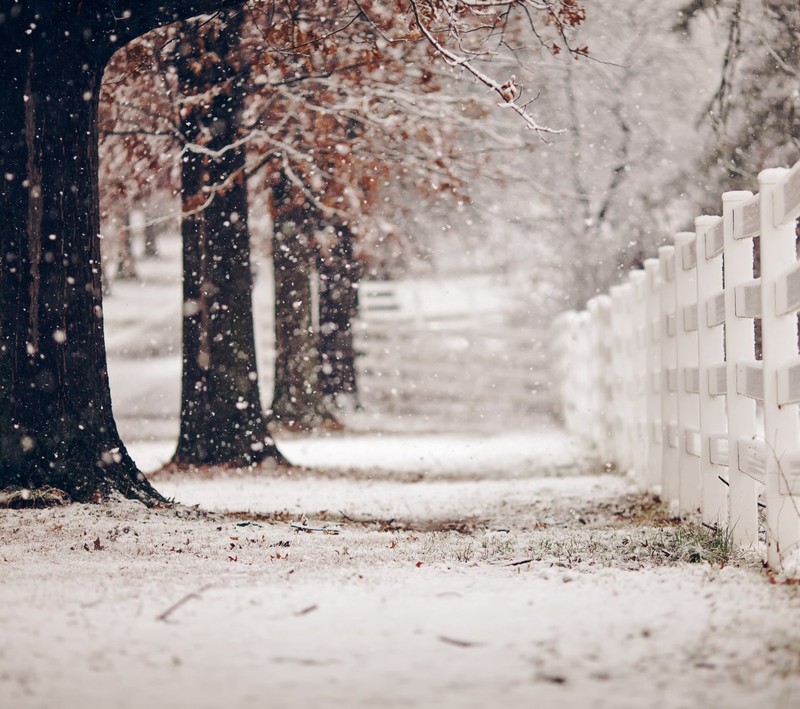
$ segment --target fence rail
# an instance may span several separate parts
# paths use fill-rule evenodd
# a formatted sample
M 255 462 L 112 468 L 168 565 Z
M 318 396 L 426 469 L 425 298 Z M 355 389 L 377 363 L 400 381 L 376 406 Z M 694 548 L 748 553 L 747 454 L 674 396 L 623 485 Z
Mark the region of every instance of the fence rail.
M 800 161 L 791 169 L 769 169 L 759 175 L 759 194 L 739 191 L 722 194 L 722 215 L 697 217 L 694 232 L 680 232 L 640 269 L 631 271 L 624 283 L 589 301 L 584 311 L 561 313 L 554 323 L 555 370 L 565 424 L 570 431 L 589 440 L 603 459 L 633 473 L 643 488 L 658 489 L 677 515 L 700 513 L 705 524 L 730 529 L 736 544 L 763 550 L 770 567 L 800 574 L 800 355 L 798 351 L 798 312 L 800 308 L 800 266 L 796 253 L 796 225 L 800 210 Z M 760 323 L 760 359 L 756 350 L 756 323 Z

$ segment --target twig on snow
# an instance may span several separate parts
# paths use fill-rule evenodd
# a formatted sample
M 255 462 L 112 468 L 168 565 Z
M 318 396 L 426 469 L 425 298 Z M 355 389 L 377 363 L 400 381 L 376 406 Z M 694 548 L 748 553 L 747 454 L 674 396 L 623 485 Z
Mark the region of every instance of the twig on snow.
M 175 603 L 166 610 L 156 617 L 156 620 L 160 620 L 166 622 L 168 617 L 174 612 L 190 600 L 193 599 L 200 599 L 202 593 L 212 588 L 213 584 L 207 584 L 199 589 L 188 594 Z
M 384 519 L 364 517 L 353 517 L 340 510 L 339 515 L 345 520 L 353 523 L 366 525 L 371 524 L 390 525 L 396 521 L 395 518 L 388 519 Z
M 336 535 L 340 534 L 339 530 L 333 528 L 327 527 L 313 527 L 301 524 L 295 523 L 290 523 L 290 526 L 297 531 L 301 531 L 309 533 L 316 532 L 320 532 L 325 534 Z
M 513 567 L 531 563 L 536 560 L 533 558 L 527 558 L 525 559 L 517 560 L 509 562 L 503 565 L 506 566 Z
M 481 642 L 468 641 L 452 638 L 445 636 L 439 636 L 438 638 L 441 642 L 458 647 L 462 648 L 479 647 L 486 644 Z

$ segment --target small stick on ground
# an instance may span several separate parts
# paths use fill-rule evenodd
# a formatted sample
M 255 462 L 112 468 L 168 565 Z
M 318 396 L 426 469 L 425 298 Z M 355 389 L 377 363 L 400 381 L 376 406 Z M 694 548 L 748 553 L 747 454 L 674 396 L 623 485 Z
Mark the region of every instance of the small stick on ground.
M 158 620 L 166 622 L 168 617 L 175 611 L 191 599 L 200 599 L 202 593 L 212 588 L 213 584 L 207 584 L 199 589 L 188 594 L 175 603 L 162 613 L 155 618 Z
M 512 561 L 503 565 L 511 567 L 519 566 L 525 564 L 533 563 L 535 560 L 533 557 L 514 561 Z
M 364 517 L 360 518 L 353 517 L 342 511 L 339 511 L 339 515 L 345 520 L 356 524 L 367 525 L 390 525 L 395 522 L 395 518 L 388 519 L 368 518 Z
M 441 642 L 458 647 L 463 648 L 480 647 L 485 645 L 485 643 L 481 642 L 468 641 L 449 637 L 445 636 L 439 636 L 438 638 Z
M 340 533 L 339 530 L 327 527 L 312 527 L 305 525 L 294 523 L 289 524 L 293 529 L 309 533 L 316 532 L 333 535 L 337 535 Z

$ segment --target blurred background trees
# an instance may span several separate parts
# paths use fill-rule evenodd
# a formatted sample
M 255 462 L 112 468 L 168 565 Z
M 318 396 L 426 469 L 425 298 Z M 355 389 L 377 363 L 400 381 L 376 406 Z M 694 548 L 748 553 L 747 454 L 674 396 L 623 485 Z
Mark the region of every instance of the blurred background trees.
M 532 39 L 526 15 L 515 2 L 476 25 L 478 5 L 465 2 L 460 15 L 437 3 L 411 2 L 405 15 L 380 4 L 340 1 L 323 18 L 314 2 L 275 6 L 265 15 L 245 9 L 239 17 L 235 70 L 248 78 L 239 82 L 242 107 L 233 111 L 234 94 L 215 78 L 186 101 L 170 53 L 197 43 L 171 28 L 141 38 L 116 56 L 105 82 L 103 176 L 107 243 L 122 234 L 132 204 L 146 214 L 146 224 L 160 224 L 176 213 L 187 156 L 208 156 L 212 129 L 190 137 L 181 126 L 181 112 L 217 105 L 237 118 L 236 137 L 217 138 L 212 153 L 242 155 L 229 180 L 250 186 L 247 240 L 258 253 L 274 254 L 276 358 L 271 414 L 292 429 L 337 424 L 336 397 L 357 391 L 350 323 L 357 310 L 356 287 L 360 279 L 491 271 L 521 283 L 532 313 L 545 314 L 584 302 L 652 253 L 701 211 L 717 211 L 721 185 L 752 186 L 762 165 L 788 163 L 796 157 L 797 10 L 792 2 L 597 0 L 587 17 L 576 3 L 552 2 L 538 17 L 543 33 Z M 183 192 L 183 213 L 207 210 L 209 197 L 225 191 L 207 185 L 191 206 Z M 223 20 L 212 16 L 199 24 L 210 27 Z M 477 82 L 458 80 L 465 71 Z

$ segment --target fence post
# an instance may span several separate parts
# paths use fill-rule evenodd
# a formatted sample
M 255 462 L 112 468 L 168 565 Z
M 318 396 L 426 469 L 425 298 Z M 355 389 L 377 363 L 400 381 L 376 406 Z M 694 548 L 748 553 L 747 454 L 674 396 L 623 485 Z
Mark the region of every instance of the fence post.
M 728 520 L 727 487 L 727 469 L 722 463 L 718 444 L 727 434 L 727 425 L 724 395 L 727 381 L 721 387 L 720 374 L 727 378 L 724 362 L 725 356 L 722 322 L 725 316 L 716 306 L 723 289 L 722 255 L 722 219 L 717 216 L 700 216 L 695 221 L 697 240 L 698 365 L 701 444 L 700 472 L 702 520 L 705 524 L 718 528 L 725 526 Z
M 661 427 L 661 400 L 663 388 L 663 378 L 661 364 L 661 293 L 660 265 L 658 259 L 652 258 L 644 261 L 646 280 L 645 312 L 646 358 L 646 373 L 645 392 L 647 409 L 646 413 L 648 449 L 646 486 L 649 490 L 662 483 L 662 449 L 663 439 Z
M 681 232 L 675 235 L 676 334 L 677 346 L 677 393 L 679 436 L 678 465 L 679 471 L 679 512 L 681 516 L 700 510 L 700 485 L 699 402 L 697 394 L 699 390 L 698 371 L 696 240 L 694 232 Z
M 609 289 L 611 301 L 610 321 L 612 369 L 613 373 L 610 402 L 610 413 L 613 459 L 616 465 L 625 473 L 627 465 L 626 434 L 624 423 L 624 379 L 625 375 L 624 352 L 624 344 L 622 338 L 622 333 L 625 318 L 622 309 L 622 301 L 621 286 L 615 285 Z
M 679 488 L 678 463 L 677 378 L 676 374 L 677 360 L 676 328 L 675 251 L 674 246 L 664 246 L 659 248 L 660 273 L 662 282 L 661 291 L 661 313 L 660 317 L 661 337 L 662 406 L 661 411 L 662 445 L 662 470 L 661 493 L 664 500 L 669 505 L 671 513 L 678 514 Z
M 594 297 L 587 302 L 587 311 L 590 317 L 589 331 L 591 354 L 586 364 L 590 373 L 594 414 L 590 423 L 590 438 L 599 458 L 604 458 L 605 451 L 604 394 L 604 369 L 607 365 L 603 356 L 604 351 L 602 345 L 604 334 L 602 327 L 598 297 Z
M 723 193 L 724 276 L 725 280 L 725 335 L 727 382 L 728 442 L 729 478 L 729 523 L 734 542 L 741 546 L 754 547 L 758 541 L 757 482 L 743 471 L 740 459 L 739 441 L 751 438 L 756 432 L 756 410 L 755 401 L 740 394 L 737 382 L 737 365 L 741 362 L 752 362 L 755 358 L 754 325 L 752 319 L 736 317 L 736 286 L 753 280 L 753 248 L 751 239 L 736 239 L 734 235 L 734 207 L 752 198 L 752 193 L 741 191 Z
M 611 323 L 612 305 L 610 297 L 606 295 L 596 297 L 598 324 L 598 361 L 600 394 L 602 398 L 602 405 L 600 409 L 600 416 L 602 428 L 599 452 L 603 464 L 616 463 L 613 445 L 613 402 L 612 397 L 614 378 L 612 355 L 614 345 L 611 330 Z
M 647 420 L 647 342 L 649 333 L 647 327 L 647 276 L 643 270 L 632 270 L 629 275 L 630 292 L 629 299 L 632 332 L 630 342 L 631 350 L 632 398 L 631 421 L 632 425 L 633 467 L 640 485 L 647 487 L 648 442 L 649 443 Z
M 796 365 L 798 345 L 797 317 L 793 313 L 779 313 L 776 301 L 776 282 L 783 271 L 796 261 L 796 234 L 795 219 L 784 220 L 784 214 L 776 215 L 774 196 L 777 190 L 783 190 L 782 178 L 790 171 L 783 169 L 771 169 L 759 173 L 761 237 L 760 241 L 762 297 L 762 336 L 766 462 L 765 468 L 768 563 L 772 568 L 780 569 L 790 557 L 794 557 L 790 563 L 793 575 L 800 571 L 800 496 L 790 496 L 791 492 L 800 493 L 789 486 L 782 465 L 789 466 L 788 453 L 795 451 L 800 441 L 800 425 L 795 397 L 790 396 L 790 377 L 785 396 L 779 398 L 779 373 L 787 372 L 790 365 Z
M 550 329 L 551 335 L 548 348 L 554 365 L 552 371 L 554 376 L 553 387 L 556 393 L 556 398 L 558 414 L 566 430 L 571 433 L 571 418 L 569 410 L 571 404 L 569 400 L 569 388 L 567 380 L 567 375 L 570 365 L 570 342 L 571 337 L 570 322 L 572 311 L 563 311 L 553 321 Z
M 636 457 L 636 422 L 635 418 L 636 408 L 636 382 L 635 347 L 634 343 L 635 333 L 633 287 L 629 281 L 619 286 L 619 331 L 621 356 L 620 363 L 621 386 L 620 409 L 622 429 L 623 451 L 622 468 L 627 472 L 634 468 Z
M 576 425 L 579 436 L 585 440 L 591 440 L 591 426 L 594 410 L 594 406 L 591 371 L 588 364 L 592 357 L 590 329 L 590 314 L 584 310 L 577 314 L 575 321 L 575 335 L 576 365 L 570 373 L 575 382 L 574 390 L 576 409 Z

